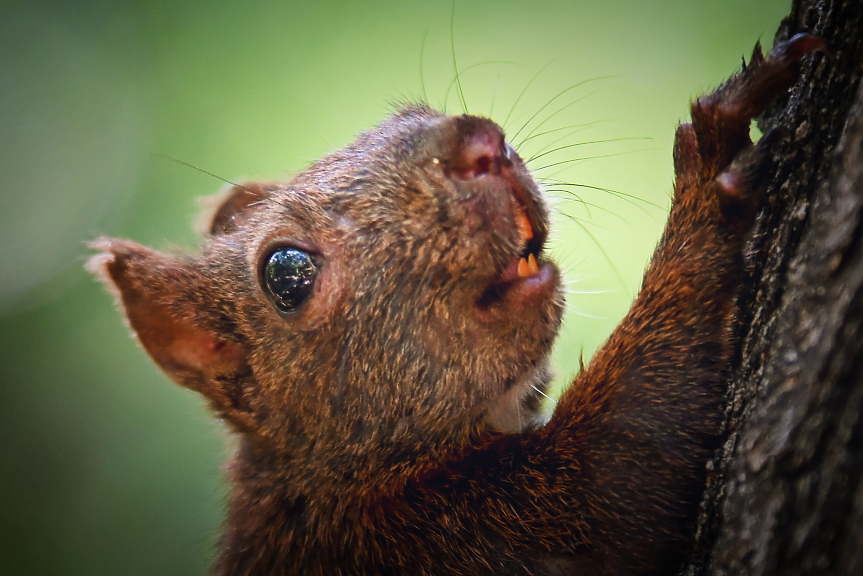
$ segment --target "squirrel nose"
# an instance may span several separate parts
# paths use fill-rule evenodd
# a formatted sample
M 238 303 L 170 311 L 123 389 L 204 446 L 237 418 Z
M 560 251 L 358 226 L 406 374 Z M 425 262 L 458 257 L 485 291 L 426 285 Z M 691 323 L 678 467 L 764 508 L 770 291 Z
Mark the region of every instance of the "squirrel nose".
M 487 174 L 497 175 L 512 165 L 512 148 L 507 145 L 502 130 L 488 120 L 483 122 L 470 122 L 471 126 L 463 133 L 460 149 L 459 147 L 456 175 L 463 179 L 471 179 Z M 476 120 L 469 117 L 468 120 Z

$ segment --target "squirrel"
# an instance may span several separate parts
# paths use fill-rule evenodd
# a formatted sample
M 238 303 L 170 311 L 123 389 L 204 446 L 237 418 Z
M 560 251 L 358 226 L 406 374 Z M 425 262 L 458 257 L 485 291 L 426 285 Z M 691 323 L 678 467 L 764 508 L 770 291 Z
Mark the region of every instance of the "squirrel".
M 708 462 L 718 446 L 734 345 L 735 299 L 744 277 L 743 244 L 764 201 L 757 182 L 772 147 L 785 131 L 775 128 L 753 145 L 749 135 L 750 120 L 797 80 L 802 56 L 824 45 L 819 38 L 801 33 L 764 56 L 757 44 L 750 63 L 718 89 L 691 104 L 691 122 L 678 126 L 674 146 L 675 185 L 668 221 L 629 313 L 560 398 L 550 418 L 542 419 L 538 402 L 550 379 L 548 355 L 560 325 L 564 303 L 561 274 L 545 252 L 550 218 L 539 187 L 497 123 L 471 114 L 449 116 L 422 104 L 405 106 L 347 147 L 326 156 L 287 182 L 234 185 L 214 209 L 200 255 L 167 255 L 122 239 L 99 238 L 88 265 L 113 292 L 143 348 L 173 380 L 202 394 L 240 438 L 229 466 L 232 489 L 216 572 L 223 575 L 302 574 L 546 574 L 669 574 L 680 568 L 692 536 Z

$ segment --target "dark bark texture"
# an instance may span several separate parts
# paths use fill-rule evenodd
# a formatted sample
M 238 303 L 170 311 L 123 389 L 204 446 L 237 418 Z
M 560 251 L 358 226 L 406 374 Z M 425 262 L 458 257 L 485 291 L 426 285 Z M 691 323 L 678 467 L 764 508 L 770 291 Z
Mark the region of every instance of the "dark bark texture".
M 700 517 L 695 549 L 683 574 L 736 575 L 863 574 L 863 85 L 863 3 L 859 0 L 795 0 L 790 14 L 778 29 L 777 41 L 804 31 L 824 37 L 831 53 L 810 55 L 804 63 L 801 80 L 784 101 L 776 103 L 760 120 L 762 131 L 775 126 L 789 127 L 789 137 L 777 150 L 765 188 L 770 201 L 748 250 L 752 288 L 740 298 L 740 340 L 737 364 L 730 386 L 725 442 L 714 462 Z

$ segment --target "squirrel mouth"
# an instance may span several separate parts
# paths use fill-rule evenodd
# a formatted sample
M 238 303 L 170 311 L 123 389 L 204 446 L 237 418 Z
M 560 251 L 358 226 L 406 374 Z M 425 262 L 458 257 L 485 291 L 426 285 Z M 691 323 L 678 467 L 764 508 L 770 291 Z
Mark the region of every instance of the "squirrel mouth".
M 518 234 L 518 240 L 521 248 L 517 256 L 510 261 L 482 294 L 476 305 L 481 309 L 487 309 L 506 300 L 514 299 L 526 303 L 546 291 L 547 285 L 554 280 L 553 266 L 542 258 L 543 247 L 545 243 L 545 233 L 536 231 L 543 229 L 533 224 L 528 207 L 522 198 L 518 188 L 514 188 L 515 210 L 514 219 Z

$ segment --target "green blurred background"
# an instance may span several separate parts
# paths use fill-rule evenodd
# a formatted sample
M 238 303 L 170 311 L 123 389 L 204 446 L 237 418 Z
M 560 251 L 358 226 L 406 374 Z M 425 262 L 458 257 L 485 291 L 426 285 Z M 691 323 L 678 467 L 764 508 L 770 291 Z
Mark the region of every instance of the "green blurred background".
M 426 94 L 433 105 L 460 110 L 452 82 L 451 1 L 302 3 L 278 1 L 116 2 L 81 0 L 52 2 L 0 0 L 0 375 L 0 574 L 125 575 L 204 574 L 213 556 L 227 491 L 221 468 L 231 442 L 197 396 L 169 383 L 136 346 L 106 293 L 81 269 L 87 253 L 84 242 L 102 233 L 127 237 L 155 247 L 196 247 L 192 228 L 197 198 L 222 189 L 220 180 L 158 156 L 169 155 L 232 180 L 288 177 L 331 148 L 341 146 L 386 115 L 394 103 Z M 457 1 L 452 38 L 468 110 L 506 120 L 510 135 L 541 109 L 516 142 L 560 109 L 536 131 L 582 126 L 532 138 L 521 149 L 526 156 L 550 147 L 600 140 L 615 141 L 577 146 L 540 158 L 533 167 L 591 156 L 538 170 L 539 175 L 619 192 L 570 187 L 584 202 L 564 192 L 549 192 L 556 209 L 553 251 L 569 278 L 569 313 L 554 357 L 563 381 L 575 371 L 581 350 L 588 358 L 625 311 L 662 227 L 672 176 L 670 147 L 675 126 L 685 116 L 689 99 L 728 76 L 759 37 L 768 43 L 787 8 L 787 0 L 660 1 Z M 588 79 L 544 108 L 555 94 Z M 547 65 L 514 106 L 530 78 Z

